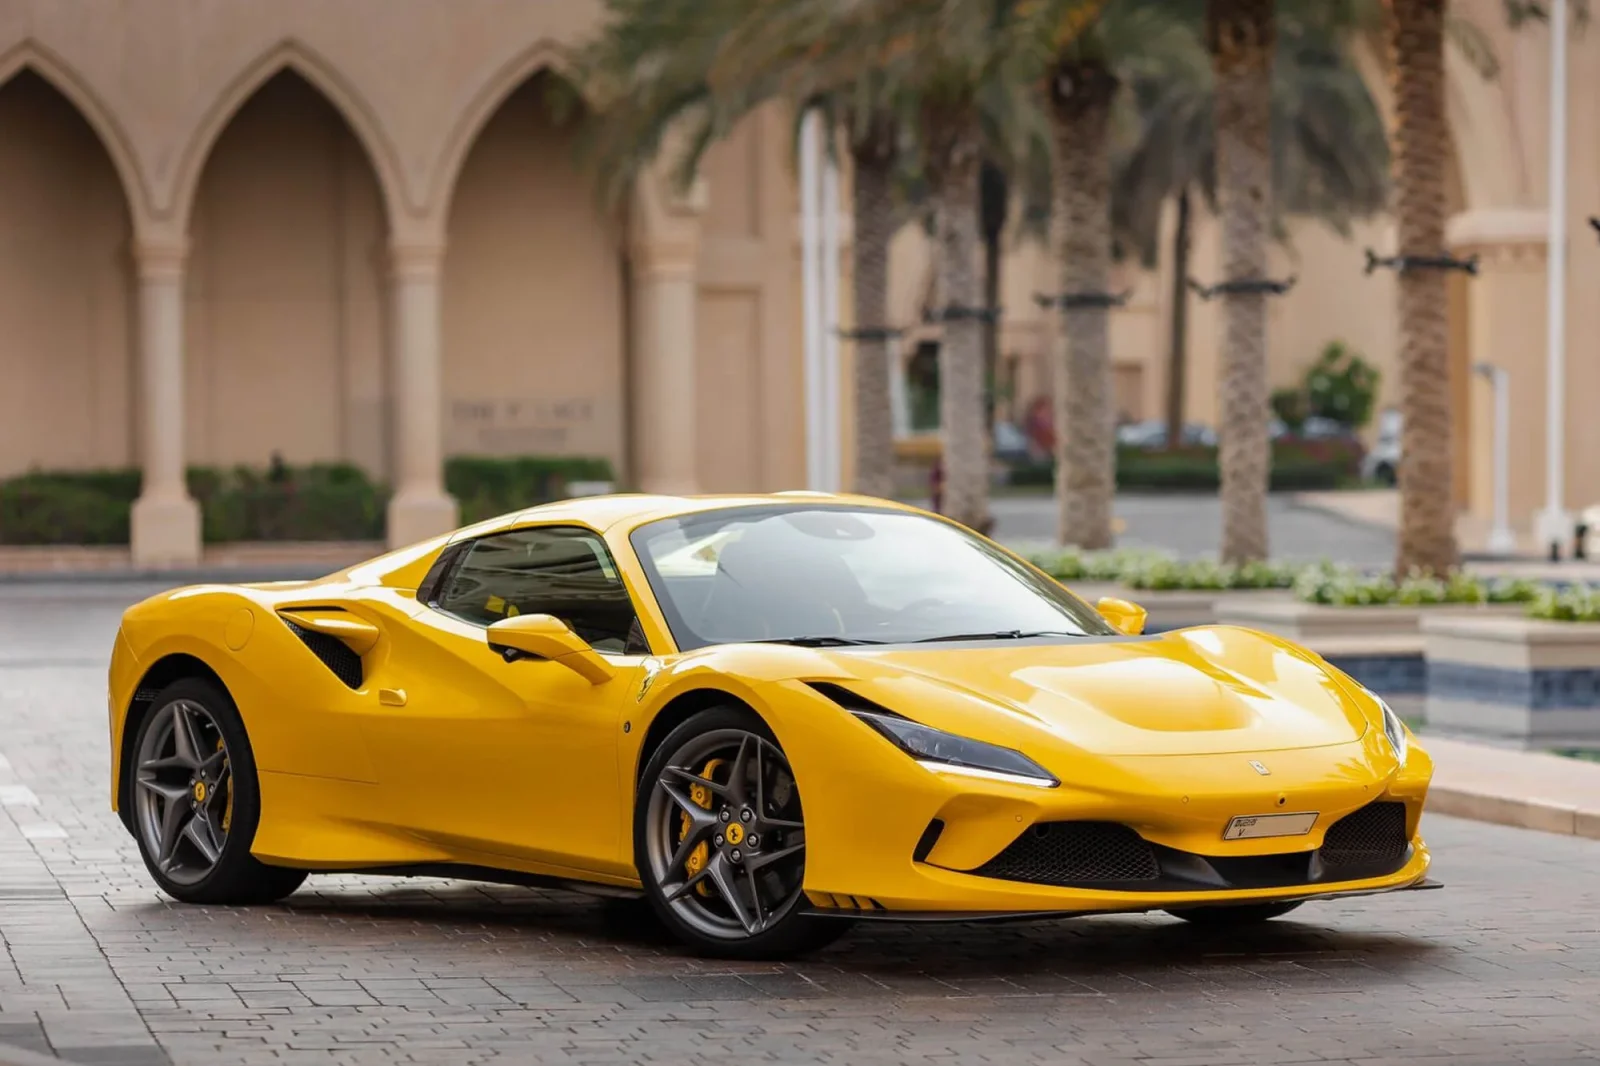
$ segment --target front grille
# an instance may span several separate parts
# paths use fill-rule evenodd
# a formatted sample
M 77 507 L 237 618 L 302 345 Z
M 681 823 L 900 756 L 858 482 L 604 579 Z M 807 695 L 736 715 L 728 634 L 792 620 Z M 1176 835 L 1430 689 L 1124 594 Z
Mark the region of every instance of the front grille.
M 359 689 L 363 681 L 363 664 L 360 656 L 342 641 L 329 635 L 312 631 L 285 619 L 285 624 L 338 679 L 351 689 Z
M 1319 854 L 1323 863 L 1330 867 L 1383 865 L 1395 863 L 1403 857 L 1408 846 L 1405 805 L 1397 802 L 1381 802 L 1370 804 L 1340 819 L 1328 829 Z
M 1051 885 L 1074 885 L 1155 880 L 1161 874 L 1152 846 L 1128 826 L 1103 822 L 1057 822 L 1035 824 L 993 859 L 971 872 L 980 876 Z

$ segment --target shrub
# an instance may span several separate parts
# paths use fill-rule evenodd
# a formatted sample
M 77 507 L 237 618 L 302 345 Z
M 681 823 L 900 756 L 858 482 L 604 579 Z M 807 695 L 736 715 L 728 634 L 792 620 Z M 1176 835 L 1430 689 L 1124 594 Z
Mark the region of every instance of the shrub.
M 1551 587 L 1544 588 L 1528 605 L 1526 611 L 1528 617 L 1543 620 L 1590 623 L 1600 622 L 1600 588 L 1590 585 L 1575 585 L 1562 589 Z
M 75 481 L 53 482 L 42 476 L 31 475 L 0 484 L 0 545 L 72 544 L 101 545 L 127 543 L 129 538 L 130 501 Z
M 1158 591 L 1175 590 L 1206 590 L 1288 588 L 1301 568 L 1291 564 L 1261 562 L 1234 566 L 1208 561 L 1181 561 L 1163 552 L 1140 549 L 1123 549 L 1085 553 L 1073 548 L 1031 554 L 1029 561 L 1060 581 L 1117 581 L 1135 589 Z
M 1484 579 L 1457 570 L 1442 578 L 1413 574 L 1398 582 L 1389 574 L 1363 574 L 1350 568 L 1324 563 L 1305 570 L 1294 583 L 1295 595 L 1304 602 L 1341 606 L 1370 606 L 1390 604 L 1412 606 L 1448 604 L 1527 603 L 1540 598 L 1542 585 L 1523 579 Z
M 603 458 L 526 456 L 510 458 L 476 457 L 458 457 L 447 460 L 445 467 L 445 489 L 460 502 L 463 521 L 469 523 L 567 496 L 569 484 L 578 481 L 613 481 L 614 475 L 609 460 Z
M 1123 490 L 1215 493 L 1220 487 L 1220 473 L 1216 447 L 1196 445 L 1168 450 L 1150 450 L 1120 446 L 1117 451 L 1116 487 Z M 1332 489 L 1358 476 L 1361 456 L 1359 443 L 1340 439 L 1282 441 L 1274 443 L 1270 487 L 1274 491 L 1308 491 Z M 1011 468 L 1008 481 L 1013 486 L 1049 486 L 1054 484 L 1054 464 L 1050 461 L 1017 464 Z
M 208 542 L 310 540 L 381 540 L 389 491 L 351 463 L 326 463 L 301 466 L 275 465 L 270 469 L 193 467 L 186 472 L 186 482 L 201 511 L 203 539 Z M 0 544 L 124 544 L 128 542 L 131 505 L 140 493 L 141 473 L 136 468 L 77 472 L 32 472 L 0 483 Z M 457 458 L 446 463 L 446 488 L 459 498 L 468 522 L 559 498 L 573 481 L 613 479 L 608 460 L 579 457 L 521 457 L 505 459 Z
M 1308 414 L 1330 419 L 1347 426 L 1358 428 L 1365 426 L 1371 419 L 1380 376 L 1378 371 L 1357 352 L 1341 341 L 1332 341 L 1326 345 L 1316 363 L 1308 370 L 1304 385 Z

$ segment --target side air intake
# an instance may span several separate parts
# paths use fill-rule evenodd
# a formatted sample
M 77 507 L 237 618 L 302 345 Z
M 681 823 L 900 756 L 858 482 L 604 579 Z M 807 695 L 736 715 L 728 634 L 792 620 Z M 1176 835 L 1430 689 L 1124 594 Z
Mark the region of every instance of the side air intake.
M 364 679 L 363 663 L 360 655 L 345 643 L 337 638 L 310 630 L 287 619 L 283 619 L 286 625 L 329 670 L 350 689 L 360 689 Z

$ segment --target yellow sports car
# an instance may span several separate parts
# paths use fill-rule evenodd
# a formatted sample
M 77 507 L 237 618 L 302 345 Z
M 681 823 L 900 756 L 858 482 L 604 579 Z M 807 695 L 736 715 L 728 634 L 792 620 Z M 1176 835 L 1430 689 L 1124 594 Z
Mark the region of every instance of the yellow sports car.
M 182 588 L 142 602 L 125 613 L 110 665 L 111 796 L 160 888 L 181 901 L 267 903 L 292 893 L 312 871 L 408 874 L 567 887 L 647 902 L 674 935 L 704 953 L 772 957 L 821 945 L 857 919 L 994 919 L 1158 910 L 1203 923 L 1259 922 L 1312 899 L 1428 886 L 1429 853 L 1417 832 L 1432 762 L 1384 702 L 1312 653 L 1270 635 L 1214 625 L 1144 636 L 1144 611 L 1119 599 L 1087 604 L 1008 551 L 938 516 L 868 498 L 790 493 L 755 497 L 602 496 L 535 507 L 383 556 L 317 581 Z

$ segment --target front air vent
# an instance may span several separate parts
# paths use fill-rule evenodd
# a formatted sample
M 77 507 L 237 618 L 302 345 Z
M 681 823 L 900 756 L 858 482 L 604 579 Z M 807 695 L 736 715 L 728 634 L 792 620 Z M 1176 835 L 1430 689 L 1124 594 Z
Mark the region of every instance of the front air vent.
M 1406 807 L 1401 802 L 1375 802 L 1348 814 L 1329 827 L 1319 854 L 1324 864 L 1331 868 L 1389 866 L 1396 864 L 1404 857 L 1409 843 L 1406 832 Z
M 338 679 L 351 689 L 359 689 L 364 679 L 362 657 L 341 640 L 331 636 L 309 630 L 285 618 L 284 623 Z
M 972 873 L 982 877 L 1061 886 L 1086 886 L 1156 880 L 1161 874 L 1154 848 L 1129 826 L 1104 822 L 1037 822 L 1005 849 Z

